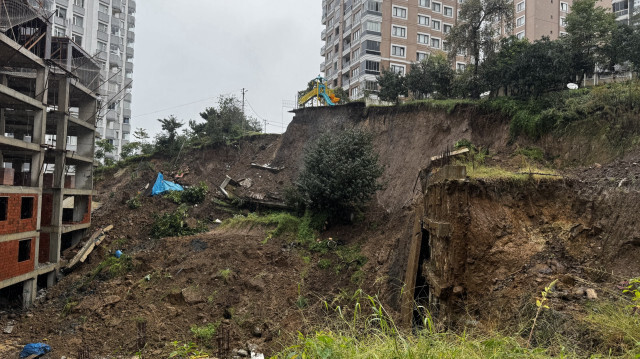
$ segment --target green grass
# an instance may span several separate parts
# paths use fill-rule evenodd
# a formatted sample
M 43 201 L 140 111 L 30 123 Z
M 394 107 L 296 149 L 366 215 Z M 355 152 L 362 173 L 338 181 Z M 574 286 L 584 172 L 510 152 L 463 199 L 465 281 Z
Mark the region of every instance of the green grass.
M 463 163 L 462 165 L 466 166 L 467 170 L 467 177 L 474 179 L 505 179 L 517 181 L 526 181 L 532 178 L 535 179 L 559 179 L 562 177 L 553 170 L 544 168 L 533 167 L 523 168 L 517 171 L 508 170 L 501 167 L 478 164 L 474 165 L 470 163 Z
M 478 101 L 466 99 L 443 99 L 439 100 L 429 99 L 424 100 L 418 100 L 408 101 L 400 105 L 401 108 L 427 108 L 435 110 L 440 110 L 444 111 L 448 114 L 452 114 L 458 106 L 472 105 L 476 105 Z
M 214 337 L 220 324 L 219 320 L 218 322 L 214 323 L 210 323 L 203 326 L 199 326 L 195 325 L 191 326 L 190 330 L 193 335 L 199 342 L 206 343 L 210 342 Z
M 323 359 L 328 358 L 344 359 L 375 358 L 571 358 L 637 358 L 640 353 L 640 344 L 638 337 L 640 330 L 640 316 L 633 314 L 626 305 L 627 301 L 599 303 L 586 309 L 588 313 L 585 320 L 575 316 L 571 321 L 559 323 L 580 328 L 586 324 L 592 326 L 591 330 L 583 331 L 577 340 L 571 340 L 559 330 L 548 345 L 528 348 L 526 336 L 515 328 L 508 332 L 487 332 L 481 333 L 480 329 L 440 332 L 436 330 L 438 326 L 427 312 L 422 321 L 423 329 L 412 331 L 399 329 L 376 297 L 366 296 L 360 290 L 351 295 L 342 292 L 330 306 L 325 302 L 328 321 L 323 327 L 309 334 L 298 333 L 297 337 L 291 338 L 290 345 L 273 357 L 278 359 L 293 358 Z M 590 346 L 592 342 L 601 342 L 598 347 Z M 342 305 L 332 306 L 337 302 Z

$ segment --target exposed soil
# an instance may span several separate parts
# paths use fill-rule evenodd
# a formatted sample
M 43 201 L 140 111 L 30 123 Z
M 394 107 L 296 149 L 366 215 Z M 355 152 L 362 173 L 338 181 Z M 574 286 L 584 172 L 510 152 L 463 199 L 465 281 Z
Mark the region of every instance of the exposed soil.
M 46 341 L 54 348 L 48 358 L 75 357 L 82 346 L 98 357 L 129 357 L 137 351 L 138 322 L 146 322 L 146 353 L 153 358 L 166 357 L 173 349 L 171 342 L 195 342 L 191 327 L 213 323 L 229 333 L 232 348 L 247 348 L 249 343 L 270 355 L 298 331 L 312 330 L 326 315 L 324 304 L 362 287 L 366 293 L 378 294 L 394 316 L 400 312 L 400 296 L 416 208 L 422 198 L 417 173 L 428 165 L 431 157 L 450 149 L 457 140 L 466 139 L 491 151 L 494 163 L 516 168 L 518 160 L 511 157 L 516 144 L 509 143 L 508 121 L 461 108 L 450 114 L 439 111 L 364 108 L 355 104 L 331 109 L 325 108 L 300 110 L 284 135 L 254 136 L 236 145 L 204 149 L 184 154 L 177 160 L 159 157 L 108 173 L 97 183 L 95 200 L 104 205 L 94 213 L 92 230 L 114 224 L 104 243 L 80 266 L 64 276 L 29 313 L 12 309 L 0 314 L 0 327 L 15 314 L 17 323 L 12 334 L 0 336 L 0 357 L 13 358 L 24 343 Z M 640 168 L 630 153 L 623 160 L 567 171 L 568 181 L 530 182 L 527 187 L 515 188 L 508 182 L 477 181 L 463 186 L 447 185 L 445 195 L 451 200 L 461 197 L 470 204 L 454 222 L 474 242 L 466 244 L 464 256 L 454 258 L 456 284 L 465 288 L 455 305 L 471 311 L 474 320 L 513 319 L 527 299 L 558 275 L 566 292 L 577 285 L 575 277 L 597 282 L 585 267 L 614 272 L 616 278 L 637 275 L 640 237 L 635 220 L 639 207 L 638 181 Z M 237 190 L 244 196 L 278 202 L 300 171 L 304 147 L 322 132 L 360 126 L 372 132 L 383 167 L 385 188 L 378 192 L 365 215 L 353 225 L 337 225 L 322 233 L 320 237 L 337 239 L 344 248 L 357 248 L 369 260 L 361 267 L 343 261 L 333 250 L 326 254 L 312 253 L 293 244 L 287 236 L 265 241 L 265 228 L 228 229 L 213 223 L 250 210 L 222 205 L 223 194 L 217 189 L 227 175 L 238 181 L 251 178 L 251 186 Z M 178 206 L 166 198 L 142 196 L 142 208 L 130 210 L 125 202 L 139 192 L 147 194 L 159 170 L 167 176 L 189 170 L 179 182 L 190 186 L 204 181 L 211 191 L 205 203 L 189 209 L 190 218 L 207 221 L 210 232 L 188 237 L 151 239 L 148 233 L 155 214 L 172 211 Z M 92 279 L 93 270 L 118 248 L 131 258 L 132 270 L 111 278 L 106 270 Z M 494 308 L 504 309 L 498 318 L 482 304 L 495 299 Z M 277 172 L 252 167 L 252 163 L 284 168 Z M 323 268 L 319 263 L 322 258 L 331 263 Z M 216 341 L 199 344 L 216 348 Z M 598 283 L 613 283 L 611 276 Z

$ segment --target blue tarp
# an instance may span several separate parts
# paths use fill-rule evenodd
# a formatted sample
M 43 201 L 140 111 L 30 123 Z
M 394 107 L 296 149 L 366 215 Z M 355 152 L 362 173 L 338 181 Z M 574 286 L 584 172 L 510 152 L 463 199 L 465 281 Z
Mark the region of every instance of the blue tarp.
M 25 346 L 20 354 L 20 358 L 26 358 L 32 355 L 42 356 L 43 355 L 51 351 L 51 347 L 48 345 L 41 343 L 31 343 L 33 344 L 28 344 Z
M 152 196 L 164 193 L 170 191 L 184 191 L 183 187 L 178 184 L 168 181 L 164 180 L 162 173 L 158 173 L 157 179 L 152 189 Z

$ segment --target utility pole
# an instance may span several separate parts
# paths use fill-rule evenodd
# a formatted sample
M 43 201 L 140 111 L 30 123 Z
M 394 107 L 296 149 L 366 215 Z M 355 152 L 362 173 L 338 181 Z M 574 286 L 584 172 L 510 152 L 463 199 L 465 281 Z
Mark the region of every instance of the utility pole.
M 246 88 L 242 88 L 242 112 L 243 116 L 242 127 L 242 133 L 244 136 L 245 132 L 245 124 L 246 120 L 245 111 L 245 93 L 248 91 L 244 89 Z
M 264 132 L 266 135 L 267 131 L 267 123 L 266 119 L 263 119 L 264 125 Z

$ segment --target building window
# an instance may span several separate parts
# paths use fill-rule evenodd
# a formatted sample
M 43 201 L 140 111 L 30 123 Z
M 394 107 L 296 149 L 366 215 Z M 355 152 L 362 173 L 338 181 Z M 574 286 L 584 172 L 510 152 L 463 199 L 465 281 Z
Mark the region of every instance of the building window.
M 380 55 L 380 41 L 368 40 L 364 43 L 365 45 L 365 52 L 369 54 Z
M 435 12 L 440 13 L 441 11 L 441 4 L 439 3 L 433 2 L 432 5 L 432 10 Z
M 361 68 L 354 68 L 352 71 L 352 78 L 356 78 L 359 77 L 360 71 L 359 73 L 360 69 Z
M 406 19 L 407 17 L 407 9 L 405 8 L 394 6 L 392 10 L 392 14 L 394 18 L 395 17 Z
M 100 41 L 97 42 L 99 52 L 100 51 L 107 51 L 107 43 Z
M 431 41 L 431 47 L 439 49 L 440 47 L 440 39 L 436 38 L 432 38 Z
M 354 98 L 358 98 L 359 94 L 358 87 L 356 87 L 351 90 L 351 97 Z
M 352 51 L 352 60 L 354 61 L 359 58 L 360 54 L 360 48 L 358 48 Z
M 525 35 L 525 33 L 526 32 L 522 31 L 518 33 L 517 32 L 516 37 L 519 39 L 524 39 Z
M 401 65 L 390 64 L 390 70 L 398 74 L 403 75 L 404 75 L 405 71 L 405 67 Z
M 376 75 L 380 73 L 380 63 L 375 61 L 367 60 L 365 62 L 365 72 L 368 74 L 376 74 Z
M 22 262 L 30 260 L 31 250 L 31 239 L 26 239 L 28 240 L 23 240 L 19 241 L 18 262 Z
M 394 26 L 396 25 L 392 26 L 392 36 L 404 38 L 406 38 L 406 27 L 398 26 Z
M 569 7 L 568 3 L 564 2 L 560 2 L 560 7 L 561 11 L 566 13 L 567 12 L 569 11 Z
M 445 6 L 444 7 L 444 16 L 451 17 L 453 17 L 453 8 Z
M 442 47 L 444 51 L 449 52 L 451 51 L 451 46 L 448 42 L 444 41 L 443 40 Z
M 82 46 L 82 41 L 83 39 L 81 35 L 73 34 L 72 37 L 72 39 L 77 45 Z
M 427 58 L 427 53 L 423 52 L 417 52 L 416 55 L 416 59 L 419 63 Z
M 516 27 L 524 26 L 525 22 L 525 18 L 526 17 L 522 16 L 518 18 L 517 17 L 516 23 Z
M 466 67 L 466 64 L 462 63 L 456 63 L 456 69 L 458 72 L 462 72 L 465 71 Z
M 99 4 L 99 12 L 101 12 L 107 14 L 109 13 L 109 9 L 108 5 L 107 5 L 100 3 Z
M 430 24 L 430 20 L 429 16 L 422 15 L 418 15 L 418 24 L 424 26 L 429 26 Z
M 0 221 L 4 221 L 7 220 L 8 208 L 8 197 L 0 197 Z
M 108 24 L 100 22 L 98 24 L 98 31 L 105 32 L 103 33 L 108 33 Z
M 33 217 L 33 215 L 34 197 L 22 197 L 21 200 L 21 219 L 28 219 Z
M 74 5 L 81 7 L 84 7 L 84 0 L 74 0 Z
M 365 83 L 365 90 L 372 91 L 378 91 L 378 85 L 377 81 L 373 81 L 367 80 Z
M 381 12 L 382 10 L 381 11 L 382 2 L 374 1 L 367 1 L 367 10 L 377 12 Z
M 440 31 L 441 29 L 441 22 L 437 20 L 432 20 L 432 29 L 436 31 Z
M 392 49 L 391 54 L 392 56 L 401 57 L 405 57 L 405 54 L 406 48 L 403 46 L 392 45 L 391 47 Z
M 431 1 L 429 0 L 419 0 L 419 6 L 421 7 L 430 8 L 431 4 Z
M 83 17 L 82 17 L 78 15 L 74 15 L 73 18 L 73 24 L 80 27 L 83 27 Z
M 447 34 L 451 32 L 452 28 L 452 25 L 450 24 L 443 24 L 443 33 Z
M 565 27 L 566 27 L 566 18 L 564 17 L 560 17 L 560 26 Z
M 516 9 L 517 12 L 520 12 L 525 10 L 525 1 L 521 1 L 521 2 L 517 4 Z
M 424 44 L 428 45 L 429 43 L 429 35 L 425 34 L 418 33 L 417 36 L 417 42 L 420 44 Z
M 352 35 L 352 41 L 356 41 L 359 40 L 360 36 L 360 29 L 356 30 L 355 30 Z
M 365 21 L 364 27 L 365 31 L 369 31 L 379 33 L 381 32 L 381 22 L 367 21 L 366 23 Z
M 56 11 L 56 17 L 63 18 L 64 20 L 67 16 L 67 9 L 63 7 L 59 6 L 57 6 Z

